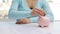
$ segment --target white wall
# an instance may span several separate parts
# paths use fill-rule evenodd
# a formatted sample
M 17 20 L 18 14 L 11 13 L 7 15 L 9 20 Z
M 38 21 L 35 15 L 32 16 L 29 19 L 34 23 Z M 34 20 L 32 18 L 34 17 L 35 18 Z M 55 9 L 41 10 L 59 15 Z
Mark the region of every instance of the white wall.
M 52 10 L 53 11 L 55 20 L 60 20 L 60 15 L 59 17 L 60 13 L 60 0 L 51 0 L 54 2 L 50 3 L 49 3 Z
M 0 15 L 8 15 L 8 12 L 11 5 L 11 1 L 13 0 L 5 0 L 5 3 L 1 2 L 4 0 L 0 0 Z

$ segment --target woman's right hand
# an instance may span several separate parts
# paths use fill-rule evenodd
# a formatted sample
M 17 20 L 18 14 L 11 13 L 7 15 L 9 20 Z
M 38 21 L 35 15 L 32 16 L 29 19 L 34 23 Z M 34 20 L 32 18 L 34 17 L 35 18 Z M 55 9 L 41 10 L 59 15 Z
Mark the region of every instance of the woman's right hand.
M 36 16 L 38 14 L 42 15 L 40 16 L 45 16 L 45 12 L 44 11 L 40 9 L 35 8 L 33 9 L 31 14 L 33 15 L 31 16 Z

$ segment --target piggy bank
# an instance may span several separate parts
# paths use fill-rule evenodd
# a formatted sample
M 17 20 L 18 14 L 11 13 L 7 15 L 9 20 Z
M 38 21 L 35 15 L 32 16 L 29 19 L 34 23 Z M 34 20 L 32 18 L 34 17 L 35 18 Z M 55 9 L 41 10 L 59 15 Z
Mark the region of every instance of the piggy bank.
M 47 16 L 39 16 L 38 23 L 40 28 L 41 26 L 43 28 L 44 27 L 48 27 L 51 21 L 50 20 Z

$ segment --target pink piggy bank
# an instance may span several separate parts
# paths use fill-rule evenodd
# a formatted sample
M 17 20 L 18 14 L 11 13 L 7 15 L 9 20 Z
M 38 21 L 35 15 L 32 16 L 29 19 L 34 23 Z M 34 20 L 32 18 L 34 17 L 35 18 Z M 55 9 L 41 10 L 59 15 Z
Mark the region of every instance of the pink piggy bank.
M 38 23 L 40 28 L 41 26 L 43 28 L 44 27 L 48 27 L 50 22 L 51 22 L 49 18 L 46 16 L 39 16 Z

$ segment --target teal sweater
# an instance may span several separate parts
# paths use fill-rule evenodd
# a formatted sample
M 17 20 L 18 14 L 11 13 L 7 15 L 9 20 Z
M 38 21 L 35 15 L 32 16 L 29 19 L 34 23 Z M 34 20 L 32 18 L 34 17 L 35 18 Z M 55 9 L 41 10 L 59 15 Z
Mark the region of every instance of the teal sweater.
M 29 19 L 30 17 L 31 22 L 35 23 L 36 21 L 37 23 L 38 17 L 39 16 L 36 16 L 32 17 L 31 15 L 31 11 L 32 11 L 28 6 L 26 0 L 12 0 L 12 4 L 10 9 L 9 12 L 8 17 L 11 19 L 23 19 L 28 17 Z M 52 13 L 50 8 L 47 2 L 45 1 L 47 0 L 38 0 L 35 7 L 39 9 L 41 9 L 45 10 L 46 14 L 46 16 L 50 18 L 51 22 L 55 19 L 54 18 L 53 13 Z

